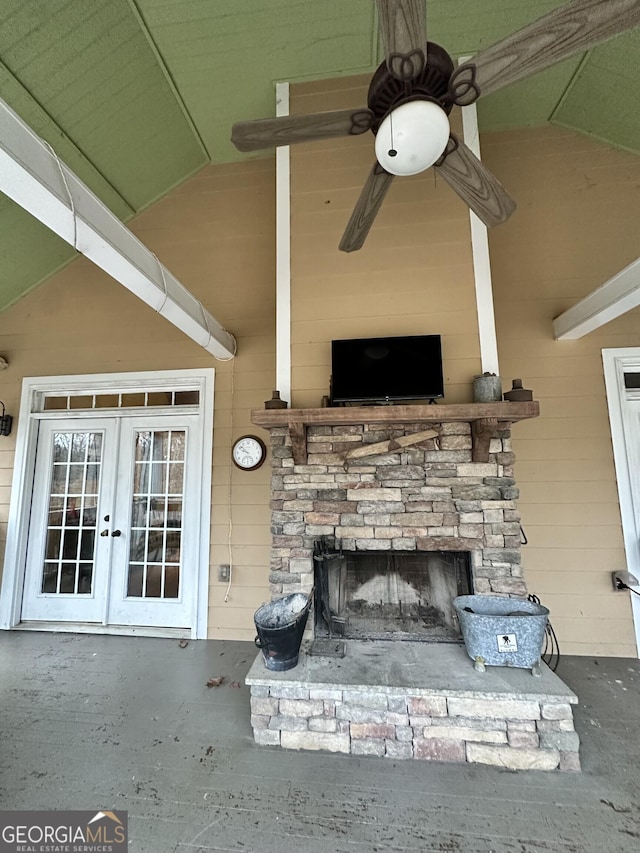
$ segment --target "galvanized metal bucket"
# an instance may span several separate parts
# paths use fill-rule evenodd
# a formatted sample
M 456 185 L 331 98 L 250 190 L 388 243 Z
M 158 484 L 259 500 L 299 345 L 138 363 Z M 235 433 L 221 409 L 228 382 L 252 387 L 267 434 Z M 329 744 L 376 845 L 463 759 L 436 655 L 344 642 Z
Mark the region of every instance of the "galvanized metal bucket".
M 485 595 L 465 595 L 456 597 L 453 603 L 458 617 L 461 631 L 468 655 L 473 660 L 478 671 L 484 671 L 485 665 L 530 668 L 535 676 L 540 674 L 540 662 L 549 613 L 548 608 L 525 599 Z

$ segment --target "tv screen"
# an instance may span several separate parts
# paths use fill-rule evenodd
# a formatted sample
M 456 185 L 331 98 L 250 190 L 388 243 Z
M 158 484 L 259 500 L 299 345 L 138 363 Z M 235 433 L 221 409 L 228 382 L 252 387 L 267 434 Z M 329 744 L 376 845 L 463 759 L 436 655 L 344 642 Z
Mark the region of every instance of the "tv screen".
M 392 401 L 441 398 L 444 394 L 441 348 L 441 339 L 439 335 L 411 336 L 338 340 L 332 341 L 332 366 L 331 403 L 376 403 Z

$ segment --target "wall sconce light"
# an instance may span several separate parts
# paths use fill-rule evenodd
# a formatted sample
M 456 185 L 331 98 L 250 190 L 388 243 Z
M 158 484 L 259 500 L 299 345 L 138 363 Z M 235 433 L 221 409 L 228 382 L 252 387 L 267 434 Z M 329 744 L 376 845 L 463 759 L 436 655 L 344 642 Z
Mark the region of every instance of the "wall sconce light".
M 0 436 L 7 436 L 11 433 L 13 417 L 5 414 L 5 407 L 4 403 L 0 400 L 0 404 L 2 407 L 2 414 L 0 417 Z

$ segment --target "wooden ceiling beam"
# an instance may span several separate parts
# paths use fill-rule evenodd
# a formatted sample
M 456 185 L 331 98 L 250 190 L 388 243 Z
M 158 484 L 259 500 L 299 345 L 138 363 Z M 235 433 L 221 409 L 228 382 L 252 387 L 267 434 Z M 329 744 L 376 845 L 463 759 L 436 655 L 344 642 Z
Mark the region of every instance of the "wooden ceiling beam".
M 4 101 L 0 100 L 0 190 L 173 324 L 216 358 L 227 359 L 235 356 L 236 340 L 206 310 L 202 304 L 159 260 L 89 189 L 60 159 L 49 145 L 40 138 Z
M 553 320 L 554 339 L 559 340 L 576 340 L 640 305 L 640 258 L 638 258 L 588 295 Z

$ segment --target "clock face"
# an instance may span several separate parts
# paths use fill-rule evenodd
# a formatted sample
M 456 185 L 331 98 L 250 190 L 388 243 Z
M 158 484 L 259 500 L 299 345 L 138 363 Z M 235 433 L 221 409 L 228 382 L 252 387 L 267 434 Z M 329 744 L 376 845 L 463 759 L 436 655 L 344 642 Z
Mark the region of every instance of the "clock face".
M 266 448 L 264 442 L 256 436 L 242 436 L 233 444 L 232 453 L 232 460 L 238 467 L 244 470 L 252 470 L 257 468 L 264 462 L 266 455 Z

